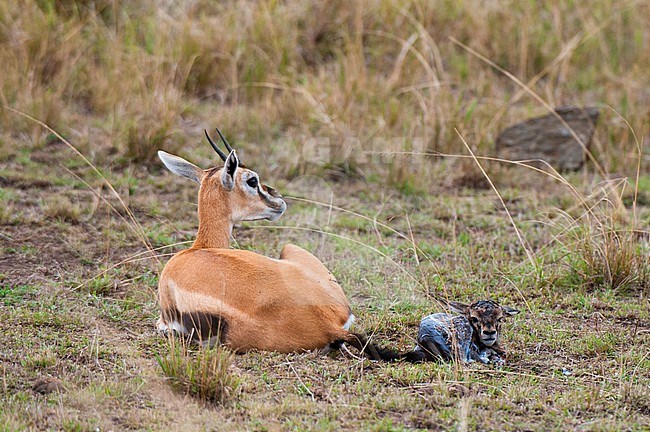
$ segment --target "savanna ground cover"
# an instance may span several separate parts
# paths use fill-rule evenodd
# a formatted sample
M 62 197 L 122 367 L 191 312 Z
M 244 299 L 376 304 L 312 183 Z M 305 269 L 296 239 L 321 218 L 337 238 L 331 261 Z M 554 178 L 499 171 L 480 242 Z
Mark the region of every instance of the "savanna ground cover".
M 2 430 L 632 430 L 650 429 L 650 340 L 648 226 L 650 219 L 650 177 L 647 146 L 650 97 L 650 6 L 645 2 L 334 1 L 318 5 L 298 1 L 64 2 L 39 0 L 0 3 L 0 424 Z M 216 161 L 201 133 L 216 126 L 226 133 L 247 164 L 287 197 L 290 208 L 279 222 L 236 226 L 233 246 L 277 257 L 283 244 L 292 242 L 312 251 L 332 270 L 349 296 L 358 319 L 355 326 L 384 346 L 412 349 L 420 317 L 441 309 L 438 298 L 466 301 L 489 297 L 523 311 L 506 324 L 507 364 L 503 367 L 444 364 L 379 364 L 345 355 L 251 353 L 239 355 L 184 346 L 155 333 L 157 276 L 168 257 L 192 241 L 196 228 L 196 186 L 165 172 L 155 155 L 158 148 L 177 153 L 206 168 Z M 602 111 L 592 146 L 594 158 L 581 171 L 561 174 L 492 160 L 496 135 L 508 124 L 568 104 L 598 106 Z M 58 390 L 44 394 L 32 390 L 35 380 L 57 378 Z

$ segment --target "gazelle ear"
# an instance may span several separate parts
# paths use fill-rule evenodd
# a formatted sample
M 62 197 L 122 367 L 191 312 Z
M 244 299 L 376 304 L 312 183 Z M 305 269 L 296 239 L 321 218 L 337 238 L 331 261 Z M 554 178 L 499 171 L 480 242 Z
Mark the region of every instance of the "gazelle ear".
M 505 306 L 501 306 L 501 307 L 503 311 L 504 315 L 509 317 L 517 314 L 521 312 L 517 309 L 511 307 Z
M 224 168 L 222 172 L 221 179 L 223 187 L 227 190 L 233 190 L 235 183 L 235 175 L 237 170 L 239 166 L 239 160 L 236 154 L 236 150 L 232 150 L 225 162 Z
M 158 155 L 166 167 L 173 173 L 179 176 L 187 178 L 199 184 L 200 184 L 204 174 L 203 170 L 182 158 L 163 151 L 158 151 Z
M 465 315 L 468 311 L 469 306 L 466 304 L 454 301 L 448 301 L 446 302 L 452 312 L 454 312 Z

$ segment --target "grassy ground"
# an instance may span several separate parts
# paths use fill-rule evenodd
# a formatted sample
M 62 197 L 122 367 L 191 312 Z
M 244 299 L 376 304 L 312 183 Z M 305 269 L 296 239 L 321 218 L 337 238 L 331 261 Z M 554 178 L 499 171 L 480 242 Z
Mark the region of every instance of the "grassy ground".
M 324 429 L 453 429 L 460 425 L 482 430 L 641 430 L 650 426 L 650 317 L 647 298 L 647 281 L 620 292 L 604 284 L 593 286 L 581 279 L 577 266 L 566 255 L 572 241 L 555 226 L 537 221 L 562 198 L 559 188 L 535 188 L 536 176 L 512 170 L 518 179 L 500 189 L 536 255 L 538 269 L 529 263 L 508 220 L 490 191 L 439 187 L 434 193 L 407 196 L 369 182 L 323 183 L 312 195 L 332 196 L 324 188 L 338 191 L 332 203 L 382 221 L 413 240 L 409 241 L 362 218 L 322 206 L 291 199 L 288 213 L 278 226 L 248 225 L 235 230 L 239 246 L 275 256 L 284 242 L 293 242 L 312 250 L 334 271 L 350 297 L 361 329 L 386 345 L 407 349 L 412 347 L 420 317 L 440 309 L 431 295 L 467 300 L 490 297 L 523 310 L 507 326 L 508 365 L 501 369 L 480 366 L 377 364 L 345 357 L 327 358 L 312 353 L 287 355 L 256 353 L 236 356 L 230 371 L 241 383 L 221 408 L 209 405 L 170 389 L 155 359 L 170 350 L 167 341 L 154 332 L 156 279 L 166 254 L 183 246 L 160 249 L 160 262 L 148 258 L 138 236 L 80 180 L 93 181 L 94 173 L 76 165 L 76 160 L 62 144 L 51 144 L 47 149 L 23 152 L 20 160 L 8 160 L 2 174 L 2 201 L 11 211 L 1 230 L 0 330 L 2 334 L 2 393 L 4 402 L 0 422 L 4 429 L 122 430 L 127 429 Z M 119 185 L 152 247 L 161 247 L 191 239 L 195 225 L 194 186 L 174 176 L 126 170 L 107 173 L 113 184 Z M 42 396 L 31 390 L 32 383 L 43 376 L 60 378 L 66 390 Z M 299 196 L 315 187 L 305 179 L 280 184 L 282 192 Z M 647 222 L 650 210 L 640 206 L 639 218 Z M 572 178 L 577 184 L 589 180 L 586 174 Z M 100 277 L 92 277 L 119 263 L 123 263 Z M 553 234 L 565 239 L 547 245 Z M 648 253 L 645 240 L 638 246 Z M 96 193 L 109 198 L 99 187 Z M 422 249 L 414 254 L 414 243 Z
M 589 5 L 570 2 L 447 2 L 341 2 L 315 9 L 302 2 L 184 2 L 156 9 L 154 2 L 7 2 L 0 4 L 0 101 L 0 430 L 341 430 L 647 430 L 650 426 L 650 265 L 649 261 L 650 181 L 646 149 L 650 78 L 648 6 L 641 2 L 620 3 L 601 0 Z M 311 250 L 334 272 L 350 298 L 359 330 L 373 335 L 381 345 L 412 349 L 420 317 L 441 310 L 434 297 L 466 301 L 488 297 L 523 310 L 505 326 L 508 363 L 502 368 L 441 364 L 379 364 L 342 355 L 252 353 L 235 356 L 227 371 L 236 384 L 219 406 L 174 389 L 158 364 L 172 349 L 168 341 L 155 333 L 157 276 L 168 257 L 192 240 L 196 229 L 196 190 L 192 184 L 162 171 L 154 151 L 164 147 L 206 167 L 215 156 L 200 137 L 203 127 L 219 126 L 242 149 L 243 161 L 288 198 L 288 214 L 275 224 L 246 224 L 235 229 L 236 247 L 276 256 L 289 241 Z M 449 37 L 516 73 L 530 91 L 551 105 L 594 104 L 603 108 L 593 147 L 599 164 L 556 178 L 529 169 L 482 161 L 498 195 L 471 159 L 382 156 L 366 152 L 419 150 L 469 155 L 455 128 L 478 156 L 492 155 L 494 137 L 507 123 L 546 111 L 543 105 Z M 8 108 L 28 113 L 59 131 L 85 154 L 131 209 L 129 215 L 102 179 L 48 130 Z M 55 379 L 60 391 L 41 394 L 31 389 L 36 380 Z

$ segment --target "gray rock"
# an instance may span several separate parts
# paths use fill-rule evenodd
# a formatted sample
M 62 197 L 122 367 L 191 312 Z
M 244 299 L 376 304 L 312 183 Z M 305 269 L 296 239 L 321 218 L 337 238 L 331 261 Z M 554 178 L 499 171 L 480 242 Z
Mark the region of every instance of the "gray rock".
M 573 136 L 570 130 L 558 119 L 554 115 L 550 114 L 545 116 L 533 118 L 509 127 L 500 134 L 496 141 L 497 156 L 504 159 L 514 160 L 542 159 L 559 171 L 570 171 L 580 169 L 584 163 L 586 155 L 581 145 Z M 556 108 L 555 112 L 569 125 L 589 150 L 599 113 L 598 108 L 592 107 L 583 108 L 573 107 Z

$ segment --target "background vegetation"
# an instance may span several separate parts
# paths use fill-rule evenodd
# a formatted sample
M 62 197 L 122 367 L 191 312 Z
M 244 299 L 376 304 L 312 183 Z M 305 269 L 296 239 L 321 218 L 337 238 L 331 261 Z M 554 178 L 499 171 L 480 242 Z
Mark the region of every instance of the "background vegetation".
M 650 184 L 647 144 L 650 110 L 650 5 L 641 1 L 334 1 L 317 4 L 301 1 L 38 1 L 0 2 L 0 319 L 1 429 L 21 429 L 276 429 L 643 430 L 650 427 L 650 339 L 648 235 Z M 236 229 L 237 246 L 275 256 L 283 243 L 294 242 L 314 252 L 334 271 L 352 300 L 360 328 L 388 346 L 411 348 L 420 317 L 440 309 L 436 296 L 465 301 L 490 297 L 524 310 L 507 328 L 508 364 L 502 369 L 445 365 L 380 365 L 348 357 L 320 358 L 311 353 L 288 355 L 256 353 L 233 357 L 225 351 L 176 346 L 154 333 L 156 277 L 169 255 L 192 240 L 196 226 L 194 186 L 162 172 L 155 155 L 159 148 L 178 153 L 206 168 L 216 161 L 201 132 L 217 125 L 240 150 L 244 161 L 287 197 L 291 207 L 279 225 L 247 225 Z M 597 162 L 576 173 L 557 173 L 471 158 L 493 156 L 495 136 L 509 124 L 563 105 L 599 106 L 602 112 L 592 147 Z M 59 390 L 44 396 L 31 389 L 34 379 L 60 379 Z M 56 135 L 16 110 L 45 123 L 78 149 L 98 170 L 93 170 Z

